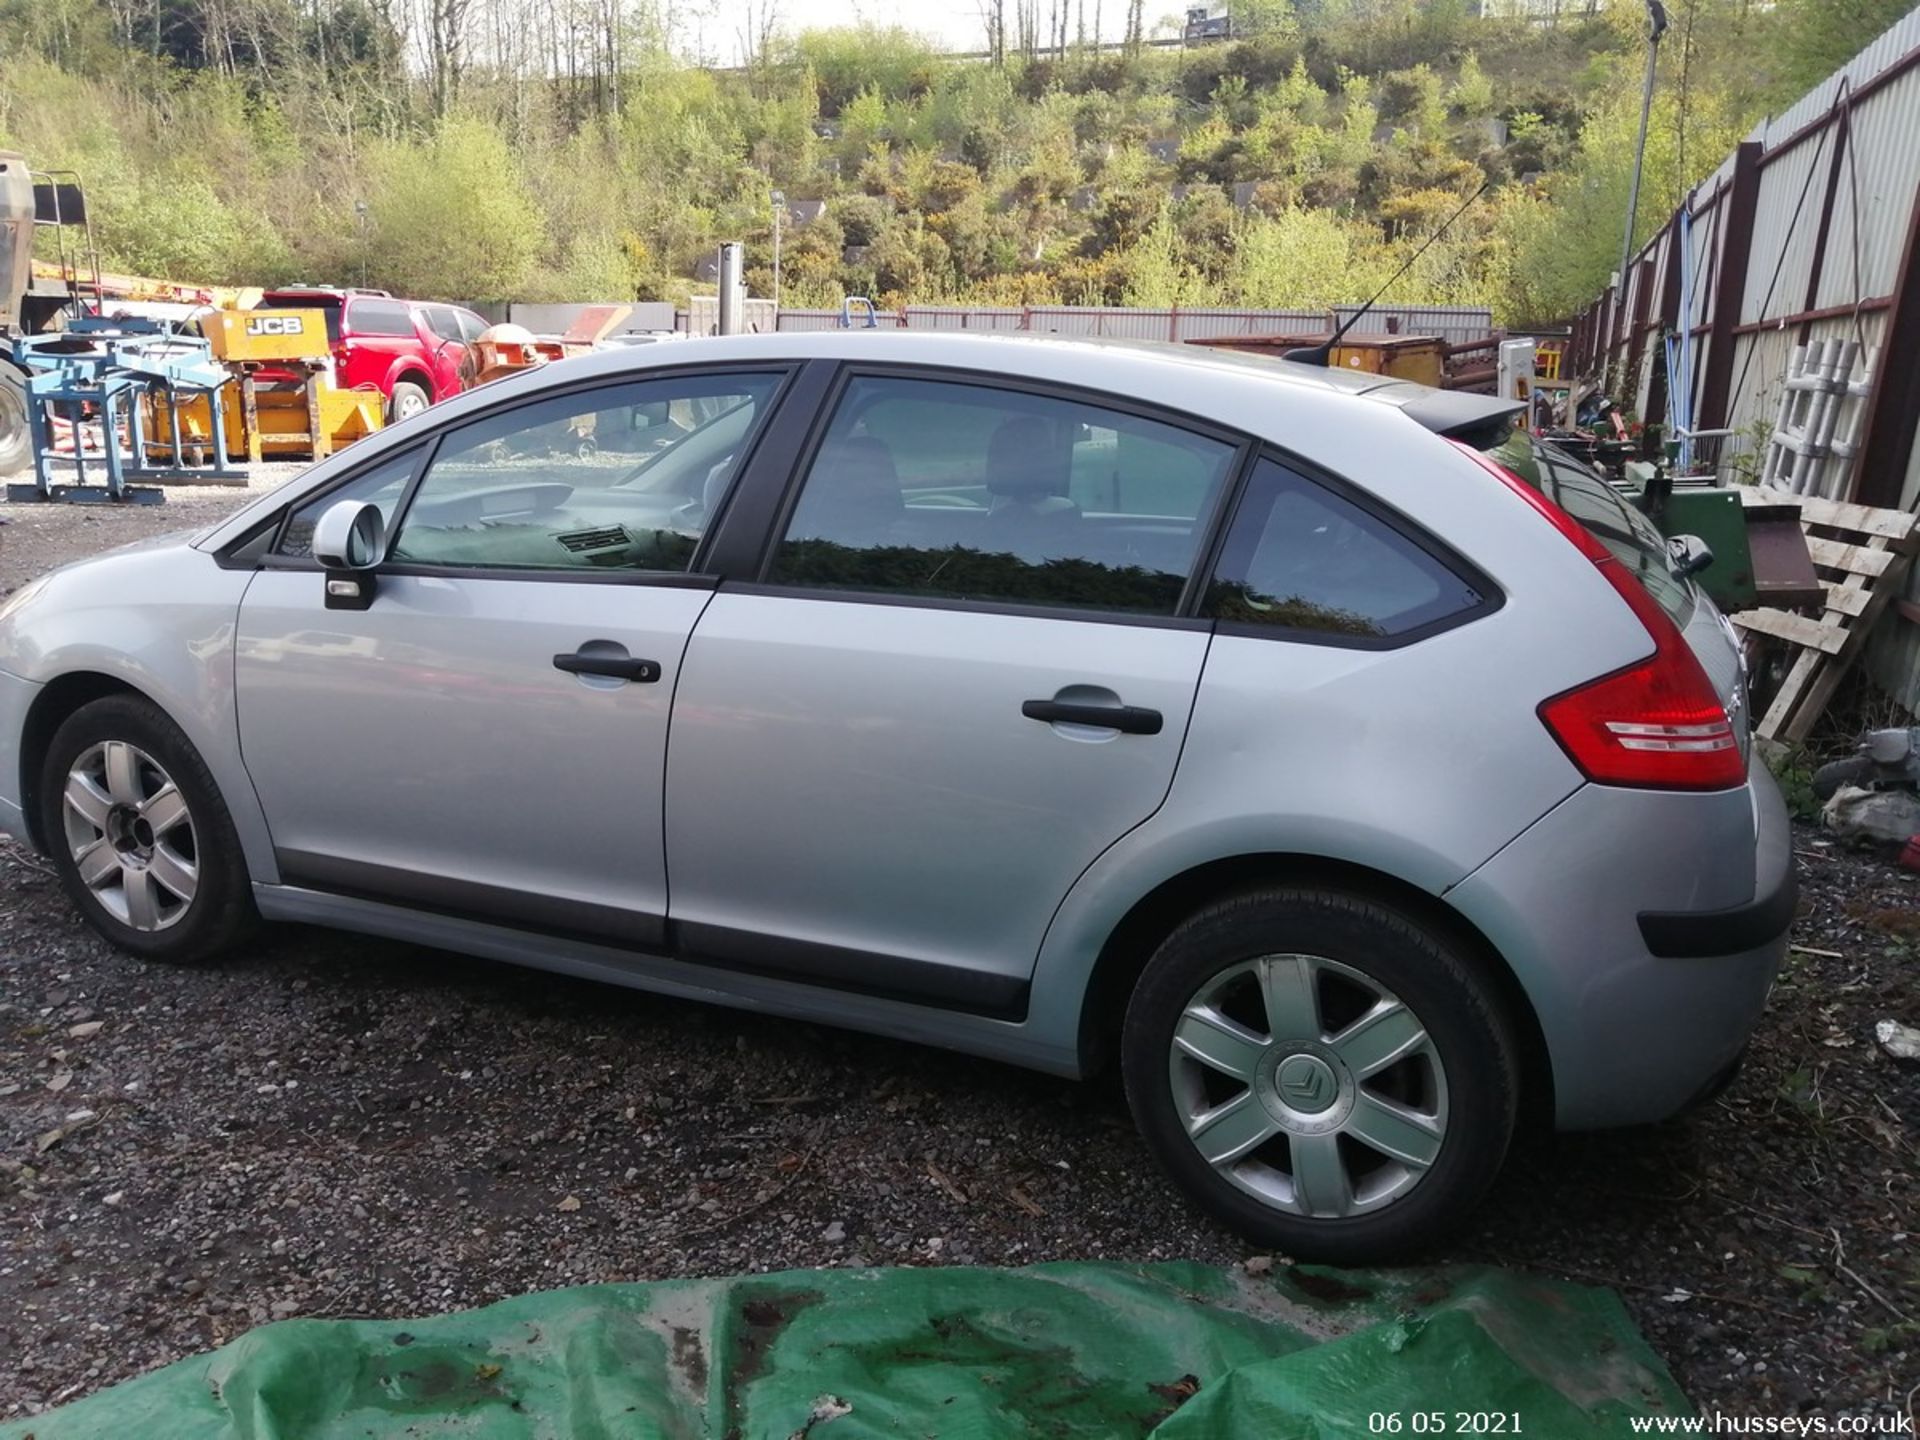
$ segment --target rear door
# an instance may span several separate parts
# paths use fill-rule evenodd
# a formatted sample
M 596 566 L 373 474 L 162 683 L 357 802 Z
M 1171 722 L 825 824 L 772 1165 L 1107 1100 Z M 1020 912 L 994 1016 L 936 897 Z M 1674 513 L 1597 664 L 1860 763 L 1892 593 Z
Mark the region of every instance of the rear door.
M 1162 804 L 1173 775 L 1210 638 L 1206 622 L 1178 618 L 1209 525 L 1240 456 L 1236 441 L 1072 395 L 874 372 L 846 381 L 756 583 L 722 587 L 696 627 L 676 694 L 667 779 L 667 842 L 676 933 L 694 956 L 980 1013 L 1019 1014 L 1036 952 L 1054 910 L 1088 863 Z M 1131 508 L 1118 456 L 1139 467 L 1143 508 Z

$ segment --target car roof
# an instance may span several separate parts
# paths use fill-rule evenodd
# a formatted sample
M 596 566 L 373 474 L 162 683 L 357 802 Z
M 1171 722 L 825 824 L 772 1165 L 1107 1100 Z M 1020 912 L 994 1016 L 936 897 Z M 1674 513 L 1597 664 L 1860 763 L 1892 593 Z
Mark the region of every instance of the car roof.
M 1230 349 L 1152 341 L 1045 334 L 961 334 L 948 331 L 839 329 L 729 337 L 699 337 L 648 364 L 694 364 L 710 346 L 750 346 L 763 358 L 868 358 L 893 363 L 925 363 L 1047 379 L 1057 360 L 1066 358 L 1087 387 L 1165 403 L 1165 381 L 1175 373 L 1203 385 L 1229 379 L 1238 384 L 1286 386 L 1306 399 L 1314 395 L 1359 399 L 1396 408 L 1427 430 L 1477 443 L 1491 433 L 1494 444 L 1526 403 L 1460 391 L 1441 390 L 1394 377 L 1307 364 Z
M 837 330 L 688 338 L 672 345 L 616 345 L 559 360 L 472 388 L 315 466 L 293 485 L 304 491 L 381 453 L 476 412 L 566 386 L 604 382 L 697 366 L 780 364 L 817 359 L 954 370 L 959 383 L 1021 382 L 1071 387 L 1270 440 L 1337 470 L 1381 451 L 1398 451 L 1382 430 L 1402 426 L 1453 435 L 1491 415 L 1503 427 L 1518 404 L 1434 389 L 1389 378 L 1194 346 L 1052 335 L 956 333 L 951 331 Z M 199 544 L 219 544 L 239 533 L 268 502 L 264 498 L 198 538 Z

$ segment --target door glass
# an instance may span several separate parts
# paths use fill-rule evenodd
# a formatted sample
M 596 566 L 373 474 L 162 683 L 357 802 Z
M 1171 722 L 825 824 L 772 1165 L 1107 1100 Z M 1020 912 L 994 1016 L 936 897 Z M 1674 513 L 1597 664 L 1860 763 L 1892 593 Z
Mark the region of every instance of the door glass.
M 450 307 L 443 305 L 429 305 L 422 308 L 430 330 L 436 337 L 453 342 L 462 342 L 463 338 L 457 313 Z
M 543 398 L 448 430 L 404 518 L 390 555 L 397 562 L 471 568 L 684 570 L 727 489 L 780 377 L 774 374 L 729 374 L 654 379 Z
M 395 512 L 422 454 L 421 449 L 415 448 L 380 464 L 342 485 L 304 504 L 293 512 L 282 532 L 276 554 L 303 558 L 310 556 L 313 531 L 318 520 L 331 506 L 344 500 L 357 500 L 377 505 L 388 526 L 392 525 Z
M 1447 566 L 1382 519 L 1279 464 L 1263 459 L 1257 466 L 1228 535 L 1206 598 L 1205 613 L 1218 619 L 1333 636 L 1385 639 L 1479 606 L 1484 598 Z
M 1160 614 L 1173 614 L 1232 464 L 1235 447 L 1170 425 L 1071 400 L 975 385 L 891 378 L 858 378 L 849 385 L 804 481 L 795 510 L 768 572 L 771 582 L 820 588 Z

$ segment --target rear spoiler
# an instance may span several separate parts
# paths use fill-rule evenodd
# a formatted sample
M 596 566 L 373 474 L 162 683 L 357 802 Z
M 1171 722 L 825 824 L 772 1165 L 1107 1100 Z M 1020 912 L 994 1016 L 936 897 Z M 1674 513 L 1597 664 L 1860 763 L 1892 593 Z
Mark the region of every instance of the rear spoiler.
M 1416 388 L 1420 392 L 1400 407 L 1407 416 L 1436 434 L 1459 441 L 1477 449 L 1488 449 L 1498 445 L 1511 433 L 1516 418 L 1527 410 L 1525 401 L 1465 392 Z

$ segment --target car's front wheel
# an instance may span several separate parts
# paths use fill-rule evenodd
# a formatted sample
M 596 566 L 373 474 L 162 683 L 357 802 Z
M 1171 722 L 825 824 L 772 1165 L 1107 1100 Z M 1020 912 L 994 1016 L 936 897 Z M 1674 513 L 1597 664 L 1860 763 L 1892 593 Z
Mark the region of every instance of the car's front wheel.
M 1390 906 L 1355 893 L 1278 887 L 1242 894 L 1205 907 L 1175 930 L 1149 961 L 1129 1002 L 1121 1056 L 1129 1102 L 1146 1140 L 1176 1180 L 1211 1213 L 1254 1241 L 1301 1259 L 1369 1264 L 1428 1248 L 1465 1220 L 1504 1161 L 1516 1113 L 1516 1047 L 1495 995 L 1450 941 Z
M 201 757 L 171 718 L 143 698 L 119 694 L 83 705 L 57 729 L 43 763 L 39 796 L 41 833 L 69 895 L 91 925 L 116 945 L 142 957 L 176 964 L 216 960 L 244 936 L 255 918 L 249 881 L 229 814 Z

